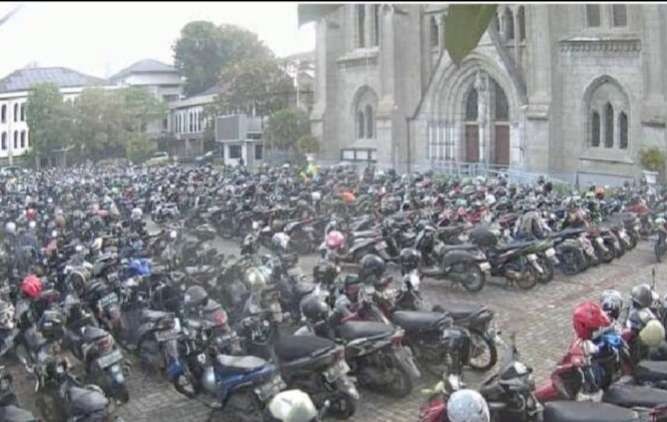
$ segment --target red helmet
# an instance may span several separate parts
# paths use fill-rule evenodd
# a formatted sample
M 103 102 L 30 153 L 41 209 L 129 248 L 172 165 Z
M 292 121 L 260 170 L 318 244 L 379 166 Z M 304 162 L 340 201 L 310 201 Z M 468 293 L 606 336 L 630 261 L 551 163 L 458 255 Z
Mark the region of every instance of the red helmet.
M 573 327 L 578 337 L 583 340 L 590 340 L 594 332 L 602 328 L 609 326 L 611 323 L 607 315 L 597 303 L 590 301 L 579 305 L 575 309 L 573 315 Z
M 346 191 L 341 194 L 341 197 L 344 203 L 348 205 L 353 204 L 356 199 L 355 195 L 351 192 L 350 191 Z
M 24 295 L 29 298 L 34 299 L 38 298 L 41 294 L 43 287 L 41 280 L 34 274 L 30 274 L 24 278 L 21 284 L 21 290 Z
M 334 249 L 338 249 L 342 247 L 344 242 L 344 237 L 342 233 L 334 230 L 327 234 L 326 239 L 326 246 L 329 248 Z
M 37 211 L 35 209 L 31 208 L 28 208 L 26 212 L 26 217 L 29 221 L 33 221 L 36 220 L 37 215 Z

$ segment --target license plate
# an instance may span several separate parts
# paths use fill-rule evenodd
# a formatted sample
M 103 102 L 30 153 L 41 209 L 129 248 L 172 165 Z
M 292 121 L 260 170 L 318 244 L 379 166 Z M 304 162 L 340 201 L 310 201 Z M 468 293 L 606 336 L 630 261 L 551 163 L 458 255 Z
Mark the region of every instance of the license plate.
M 324 375 L 327 381 L 331 383 L 333 382 L 350 372 L 350 369 L 348 365 L 345 360 L 340 360 L 331 368 L 324 372 Z
M 537 261 L 537 255 L 533 254 L 528 254 L 527 256 L 528 260 L 530 260 L 532 262 Z
M 549 258 L 551 258 L 555 256 L 556 255 L 556 251 L 552 248 L 550 248 L 545 251 L 545 255 Z
M 479 267 L 482 272 L 488 272 L 491 270 L 491 266 L 488 262 L 484 262 L 480 264 Z
M 112 352 L 102 356 L 96 360 L 98 364 L 103 370 L 110 366 L 118 362 L 123 360 L 123 356 L 120 350 L 117 349 Z
M 109 305 L 118 303 L 118 296 L 114 293 L 110 293 L 105 296 L 99 300 L 99 305 L 103 307 Z
M 173 328 L 169 330 L 159 331 L 155 333 L 156 340 L 159 342 L 163 342 L 175 339 L 179 337 L 180 333 L 180 326 L 177 330 L 177 328 Z

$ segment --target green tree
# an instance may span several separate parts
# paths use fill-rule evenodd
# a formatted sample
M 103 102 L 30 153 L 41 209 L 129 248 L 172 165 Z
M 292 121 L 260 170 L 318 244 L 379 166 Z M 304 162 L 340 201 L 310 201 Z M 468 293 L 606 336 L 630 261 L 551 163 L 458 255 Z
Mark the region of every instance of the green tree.
M 225 24 L 218 26 L 208 21 L 195 21 L 187 23 L 182 29 L 180 36 L 173 46 L 175 66 L 182 72 L 186 79 L 184 91 L 188 96 L 205 90 L 217 83 L 219 74 L 222 68 L 231 63 L 251 57 L 273 57 L 271 50 L 252 32 L 236 26 Z
M 33 86 L 28 96 L 26 107 L 26 121 L 30 130 L 30 142 L 33 155 L 37 160 L 41 157 L 47 157 L 52 155 L 53 151 L 65 146 L 71 136 L 71 108 L 64 103 L 62 95 L 56 85 L 51 83 L 42 83 Z
M 149 158 L 156 149 L 156 145 L 154 141 L 149 138 L 146 133 L 131 133 L 128 138 L 128 142 L 126 148 L 126 157 L 136 164 L 140 163 Z
M 310 125 L 308 115 L 300 109 L 283 109 L 273 113 L 268 119 L 267 126 L 264 132 L 264 136 L 270 149 L 276 149 L 285 151 L 294 152 L 297 148 L 297 141 L 301 138 L 310 134 Z
M 292 80 L 275 58 L 253 57 L 229 64 L 221 72 L 220 81 L 225 90 L 216 96 L 216 107 L 218 112 L 225 114 L 238 111 L 250 114 L 254 111 L 256 115 L 265 116 L 287 107 L 289 103 L 289 99 L 295 92 Z
M 318 142 L 317 138 L 310 134 L 307 134 L 300 137 L 297 141 L 297 149 L 301 154 L 305 154 L 318 153 L 320 148 L 319 142 Z

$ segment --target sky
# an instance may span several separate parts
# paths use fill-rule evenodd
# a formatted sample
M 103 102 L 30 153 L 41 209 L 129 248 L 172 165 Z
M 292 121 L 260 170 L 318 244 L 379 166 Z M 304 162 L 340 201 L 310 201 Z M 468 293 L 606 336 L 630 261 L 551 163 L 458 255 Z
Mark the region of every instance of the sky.
M 0 62 L 0 77 L 33 63 L 41 67 L 54 66 L 63 66 L 98 77 L 107 77 L 141 59 L 151 58 L 173 64 L 172 46 L 184 25 L 192 20 L 208 20 L 218 24 L 225 23 L 238 25 L 254 32 L 279 56 L 313 50 L 315 43 L 315 29 L 312 23 L 299 28 L 297 20 L 297 3 L 279 2 L 255 3 L 227 2 L 0 2 L 0 16 L 4 15 L 18 5 L 22 5 L 21 9 L 0 27 L 0 43 L 3 47 Z

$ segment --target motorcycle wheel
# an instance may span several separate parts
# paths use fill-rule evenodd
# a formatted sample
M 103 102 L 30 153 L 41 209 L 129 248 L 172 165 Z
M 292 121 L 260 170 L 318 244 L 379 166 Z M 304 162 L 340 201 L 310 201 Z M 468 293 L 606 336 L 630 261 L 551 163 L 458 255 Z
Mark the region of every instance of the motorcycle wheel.
M 219 226 L 217 231 L 220 236 L 224 239 L 228 240 L 233 238 L 234 234 L 233 226 L 231 225 L 229 221 L 223 221 Z
M 472 292 L 477 292 L 483 289 L 486 281 L 486 276 L 484 272 L 483 273 L 476 263 L 469 263 L 464 265 L 464 274 L 461 278 L 461 282 L 463 286 L 467 291 Z
M 634 232 L 628 232 L 628 235 L 630 240 L 630 244 L 627 249 L 630 250 L 634 249 L 637 246 L 639 238 L 638 237 Z
M 608 247 L 606 252 L 601 249 L 596 249 L 596 254 L 600 262 L 604 263 L 608 263 L 612 262 L 615 257 L 615 255 L 614 250 Z
M 474 330 L 470 330 L 471 347 L 470 358 L 467 364 L 474 370 L 483 372 L 490 370 L 497 362 L 497 349 L 494 341 L 486 335 L 478 332 Z M 479 355 L 485 354 L 485 352 L 488 353 L 488 359 L 478 360 Z
M 354 398 L 344 393 L 340 393 L 331 400 L 331 404 L 327 412 L 328 415 L 332 416 L 337 419 L 349 419 L 356 412 L 357 402 Z
M 127 385 L 124 383 L 113 388 L 111 396 L 123 404 L 129 402 L 130 398 L 129 391 Z
M 577 274 L 583 271 L 587 268 L 587 264 L 583 255 L 579 250 L 573 248 L 563 250 L 559 257 L 561 264 L 560 269 L 564 274 L 569 276 Z
M 537 261 L 543 270 L 542 274 L 535 274 L 537 279 L 540 283 L 544 284 L 548 283 L 553 280 L 554 276 L 554 267 L 552 262 L 548 258 L 540 256 Z

